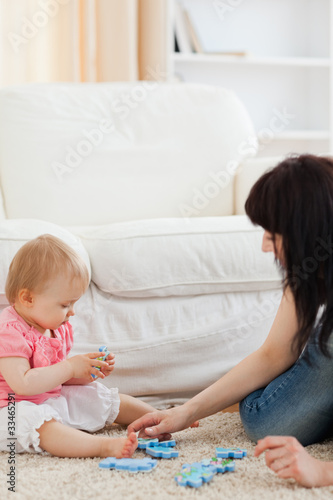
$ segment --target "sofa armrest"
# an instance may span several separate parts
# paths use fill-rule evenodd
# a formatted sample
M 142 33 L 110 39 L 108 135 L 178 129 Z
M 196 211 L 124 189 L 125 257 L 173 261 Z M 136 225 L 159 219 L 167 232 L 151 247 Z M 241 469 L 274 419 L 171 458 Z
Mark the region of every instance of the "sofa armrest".
M 2 192 L 2 187 L 0 184 L 0 221 L 5 220 L 6 218 L 6 216 L 4 204 L 4 200 Z
M 244 206 L 249 193 L 253 185 L 260 177 L 264 173 L 269 169 L 276 166 L 276 165 L 285 158 L 281 156 L 270 157 L 256 158 L 245 160 L 239 167 L 236 174 L 235 179 L 234 206 L 234 211 L 235 215 L 241 215 L 245 213 Z

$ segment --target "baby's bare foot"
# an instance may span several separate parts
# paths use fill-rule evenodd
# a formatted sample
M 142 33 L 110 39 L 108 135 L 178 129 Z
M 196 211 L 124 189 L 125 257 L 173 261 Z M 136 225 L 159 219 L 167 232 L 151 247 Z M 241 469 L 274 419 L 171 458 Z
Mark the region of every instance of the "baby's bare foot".
M 122 450 L 122 457 L 125 458 L 129 458 L 132 456 L 138 445 L 137 435 L 133 432 L 127 438 L 124 446 Z
M 108 438 L 104 448 L 103 453 L 102 453 L 104 457 L 129 458 L 132 456 L 137 447 L 138 443 L 136 434 L 133 432 L 126 438 Z

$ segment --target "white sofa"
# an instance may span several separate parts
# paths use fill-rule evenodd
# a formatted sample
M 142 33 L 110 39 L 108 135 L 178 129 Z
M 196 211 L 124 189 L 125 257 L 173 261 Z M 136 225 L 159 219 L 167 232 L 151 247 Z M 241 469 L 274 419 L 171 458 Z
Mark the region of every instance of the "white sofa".
M 141 397 L 158 407 L 180 403 L 213 382 L 261 344 L 267 335 L 281 296 L 281 281 L 272 256 L 261 252 L 262 229 L 251 225 L 243 213 L 244 201 L 254 180 L 268 167 L 276 165 L 276 159 L 257 159 L 252 123 L 244 107 L 231 91 L 206 86 L 139 82 L 108 84 L 32 84 L 0 90 L 0 179 L 3 199 L 0 204 L 0 296 L 2 307 L 6 304 L 4 287 L 8 266 L 14 254 L 23 243 L 39 234 L 52 233 L 64 239 L 83 255 L 91 272 L 91 282 L 88 290 L 76 305 L 76 316 L 71 320 L 76 332 L 73 354 L 92 351 L 104 344 L 116 354 L 116 368 L 105 384 L 119 387 L 121 392 Z

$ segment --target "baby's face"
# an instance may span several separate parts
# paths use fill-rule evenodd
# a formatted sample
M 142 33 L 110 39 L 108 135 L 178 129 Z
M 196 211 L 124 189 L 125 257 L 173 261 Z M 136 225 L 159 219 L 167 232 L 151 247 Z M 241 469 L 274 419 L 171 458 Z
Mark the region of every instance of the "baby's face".
M 70 280 L 65 276 L 59 276 L 49 283 L 42 293 L 38 294 L 33 293 L 33 304 L 29 311 L 30 321 L 42 334 L 46 329 L 55 330 L 64 323 L 68 321 L 70 317 L 74 315 L 74 304 L 83 294 L 82 284 L 80 280 L 75 278 Z

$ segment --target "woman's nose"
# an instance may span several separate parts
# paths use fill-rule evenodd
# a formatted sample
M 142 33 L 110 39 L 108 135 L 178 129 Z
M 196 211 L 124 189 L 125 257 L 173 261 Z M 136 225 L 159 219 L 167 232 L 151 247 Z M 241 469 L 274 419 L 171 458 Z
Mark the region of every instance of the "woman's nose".
M 265 232 L 263 236 L 262 245 L 262 251 L 265 252 L 272 252 L 274 251 L 274 247 L 273 242 L 269 235 Z

